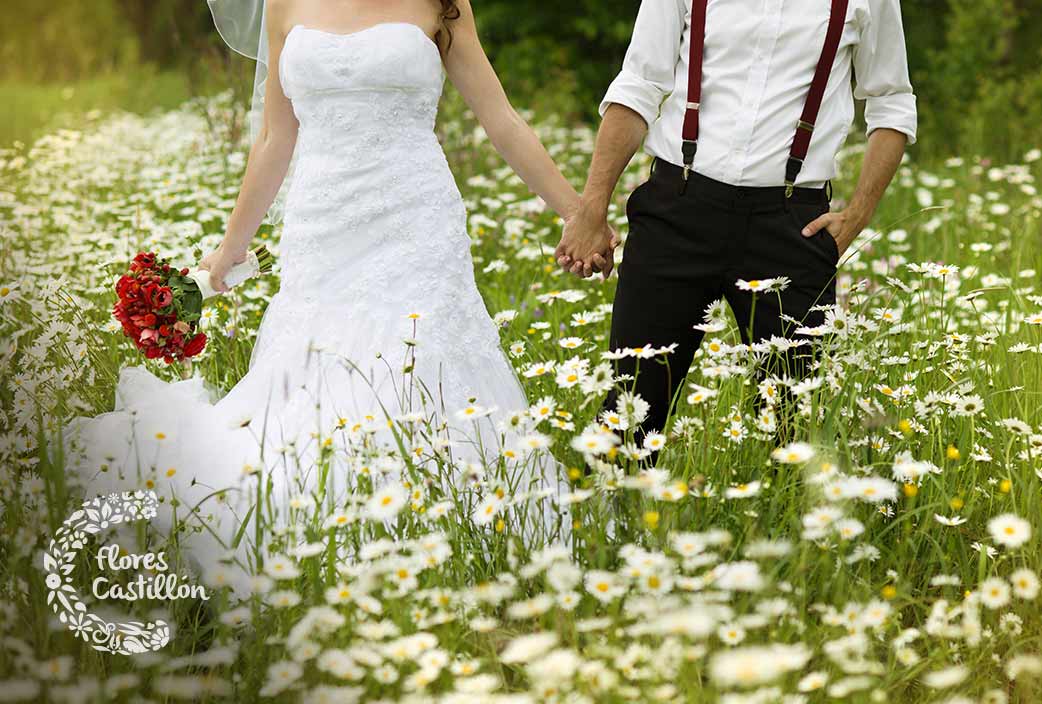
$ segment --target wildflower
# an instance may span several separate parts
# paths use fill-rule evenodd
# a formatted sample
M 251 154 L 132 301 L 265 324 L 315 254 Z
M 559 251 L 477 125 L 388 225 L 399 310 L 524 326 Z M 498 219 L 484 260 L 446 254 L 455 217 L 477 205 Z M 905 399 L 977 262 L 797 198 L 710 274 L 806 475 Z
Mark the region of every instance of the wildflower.
M 9 283 L 5 284 L 0 284 L 0 305 L 17 300 L 19 284 L 17 283 Z
M 1040 582 L 1036 573 L 1032 570 L 1028 568 L 1022 568 L 1012 573 L 1009 579 L 1012 585 L 1013 594 L 1018 598 L 1030 601 L 1036 599 L 1040 592 Z
M 271 606 L 275 608 L 291 608 L 299 604 L 301 600 L 301 596 L 298 592 L 287 590 L 281 590 L 268 593 L 265 601 Z
M 809 692 L 819 690 L 825 687 L 829 679 L 827 673 L 819 671 L 815 671 L 808 674 L 799 680 L 797 686 L 797 690 L 801 692 Z
M 928 673 L 923 676 L 923 682 L 926 686 L 936 689 L 950 688 L 962 683 L 969 676 L 970 672 L 966 666 L 961 665 L 957 665 Z
M 598 455 L 606 453 L 613 449 L 620 441 L 618 437 L 613 433 L 600 431 L 599 429 L 593 428 L 588 430 L 581 435 L 572 439 L 571 444 L 572 448 L 584 454 L 593 455 Z
M 552 444 L 552 438 L 544 434 L 536 432 L 532 432 L 518 439 L 517 443 L 517 447 L 520 452 L 525 453 L 546 449 Z
M 720 687 L 751 687 L 769 683 L 789 672 L 801 670 L 811 657 L 811 651 L 802 644 L 788 645 L 777 644 L 765 646 L 750 646 L 728 651 L 723 651 L 714 655 L 709 665 L 709 677 Z
M 717 636 L 721 641 L 727 645 L 736 645 L 742 642 L 746 636 L 746 631 L 741 626 L 734 624 L 721 625 L 717 631 Z
M 353 521 L 346 511 L 336 511 L 325 519 L 323 523 L 323 528 L 327 530 L 344 527 Z
M 714 584 L 718 589 L 729 591 L 758 591 L 764 588 L 766 584 L 764 579 L 760 572 L 760 568 L 757 563 L 749 561 L 740 561 L 721 565 L 714 570 L 715 579 Z
M 235 627 L 245 625 L 250 622 L 251 613 L 249 608 L 244 606 L 222 613 L 219 618 L 220 622 L 226 625 Z
M 296 578 L 301 574 L 295 563 L 287 557 L 283 555 L 276 554 L 269 557 L 264 566 L 265 573 L 274 579 L 279 580 L 287 580 Z
M 558 642 L 558 636 L 552 632 L 538 632 L 515 638 L 509 642 L 499 657 L 500 661 L 507 664 L 524 663 L 530 662 L 543 655 L 555 647 Z
M 747 498 L 755 496 L 760 492 L 761 484 L 758 480 L 753 482 L 745 483 L 725 489 L 725 497 L 730 499 Z
M 586 591 L 599 601 L 606 604 L 611 602 L 625 593 L 626 589 L 621 580 L 614 573 L 598 570 L 587 572 L 584 581 Z
M 1015 655 L 1009 659 L 1006 665 L 1006 671 L 1007 675 L 1010 680 L 1016 680 L 1025 674 L 1035 677 L 1042 676 L 1042 658 L 1035 655 Z
M 472 520 L 478 525 L 488 525 L 498 514 L 505 501 L 496 494 L 493 493 L 488 496 L 477 506 L 472 515 Z
M 261 697 L 274 697 L 285 691 L 303 675 L 303 668 L 296 662 L 283 660 L 274 663 L 268 667 L 266 682 L 259 693 Z
M 541 399 L 531 406 L 529 410 L 529 415 L 534 421 L 538 422 L 552 417 L 557 408 L 557 401 L 549 396 Z
M 995 542 L 1006 547 L 1013 548 L 1019 547 L 1028 541 L 1031 536 L 1031 525 L 1025 520 L 1013 514 L 1006 513 L 994 518 L 988 523 L 988 531 Z
M 71 656 L 63 655 L 46 660 L 38 664 L 38 677 L 42 680 L 51 682 L 68 680 L 72 673 L 74 661 Z
M 365 505 L 365 512 L 368 519 L 376 521 L 385 521 L 395 518 L 408 501 L 409 495 L 399 482 L 391 482 L 375 492 Z
M 661 433 L 655 432 L 650 432 L 645 435 L 644 442 L 644 448 L 651 451 L 658 451 L 662 450 L 666 443 L 666 436 Z
M 694 405 L 699 405 L 715 397 L 718 393 L 716 390 L 700 386 L 696 384 L 691 384 L 690 387 L 692 391 L 687 397 L 687 403 Z
M 487 417 L 493 413 L 495 409 L 491 409 L 475 404 L 471 404 L 464 408 L 459 410 L 455 413 L 456 419 L 460 421 L 475 421 Z
M 987 580 L 980 585 L 979 591 L 981 603 L 988 608 L 993 609 L 997 609 L 1002 608 L 1008 605 L 1010 600 L 1010 584 L 1001 578 L 994 577 Z
M 812 458 L 815 453 L 813 447 L 806 443 L 800 442 L 795 442 L 772 451 L 771 456 L 776 462 L 787 464 L 797 464 L 806 462 Z
M 844 495 L 851 498 L 856 498 L 871 503 L 877 503 L 896 500 L 897 494 L 896 484 L 888 480 L 877 477 L 851 477 L 844 480 L 841 484 Z
M 850 540 L 860 535 L 864 532 L 864 525 L 859 521 L 852 518 L 838 520 L 833 526 L 841 538 L 845 540 Z

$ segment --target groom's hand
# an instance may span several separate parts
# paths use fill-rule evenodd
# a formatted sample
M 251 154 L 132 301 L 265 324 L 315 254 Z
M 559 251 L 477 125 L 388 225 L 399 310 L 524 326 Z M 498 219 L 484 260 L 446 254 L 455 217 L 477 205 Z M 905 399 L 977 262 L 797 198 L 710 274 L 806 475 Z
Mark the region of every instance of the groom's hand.
M 813 237 L 823 229 L 835 239 L 840 256 L 842 256 L 865 227 L 870 219 L 851 208 L 840 211 L 826 213 L 809 223 L 802 231 L 802 235 L 807 238 Z
M 559 265 L 566 270 L 583 278 L 587 278 L 596 272 L 600 272 L 606 281 L 614 268 L 614 249 L 619 245 L 619 237 L 607 221 L 606 213 L 595 213 L 581 206 L 572 217 L 566 220 L 562 239 L 554 253 Z

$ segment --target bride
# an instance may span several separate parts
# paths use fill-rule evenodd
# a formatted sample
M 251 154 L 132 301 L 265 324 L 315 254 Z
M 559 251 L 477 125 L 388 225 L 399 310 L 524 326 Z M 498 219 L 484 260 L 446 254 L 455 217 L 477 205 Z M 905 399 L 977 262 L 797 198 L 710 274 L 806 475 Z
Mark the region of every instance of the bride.
M 479 42 L 469 0 L 267 0 L 209 0 L 223 35 L 235 49 L 254 41 L 260 80 L 254 107 L 262 116 L 239 196 L 220 246 L 199 263 L 220 292 L 229 268 L 245 259 L 250 243 L 292 168 L 280 245 L 281 285 L 262 321 L 247 375 L 215 404 L 199 377 L 169 385 L 136 366 L 121 373 L 115 412 L 76 422 L 74 448 L 89 489 L 126 490 L 153 487 L 166 501 L 165 528 L 189 516 L 205 526 L 184 535 L 191 555 L 206 568 L 245 552 L 227 552 L 233 534 L 262 541 L 261 531 L 238 531 L 244 521 L 287 522 L 294 507 L 306 503 L 329 512 L 360 503 L 358 494 L 406 484 L 430 495 L 420 500 L 454 498 L 477 521 L 497 497 L 539 497 L 560 491 L 557 464 L 524 446 L 541 444 L 524 412 L 528 404 L 475 285 L 464 206 L 433 129 L 445 74 L 464 97 L 499 152 L 534 192 L 566 221 L 578 209 L 579 199 L 527 124 L 514 112 Z M 551 523 L 567 511 L 558 506 L 541 519 Z

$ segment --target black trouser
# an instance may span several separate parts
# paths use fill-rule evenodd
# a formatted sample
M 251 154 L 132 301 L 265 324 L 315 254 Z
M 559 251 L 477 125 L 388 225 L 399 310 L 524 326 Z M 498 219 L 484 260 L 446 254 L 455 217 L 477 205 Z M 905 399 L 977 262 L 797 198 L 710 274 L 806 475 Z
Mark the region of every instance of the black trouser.
M 825 230 L 808 239 L 800 233 L 807 224 L 830 209 L 826 190 L 797 188 L 788 200 L 782 187 L 760 188 L 731 186 L 692 172 L 685 188 L 680 167 L 656 159 L 650 179 L 635 190 L 628 202 L 629 235 L 626 241 L 614 304 L 610 348 L 677 345 L 677 349 L 664 360 L 625 358 L 618 362 L 618 374 L 637 375 L 636 382 L 620 382 L 621 389 L 632 389 L 651 405 L 642 431 L 663 430 L 674 398 L 683 382 L 704 334 L 692 327 L 702 322 L 708 305 L 722 297 L 730 304 L 745 342 L 763 340 L 775 336 L 795 338 L 795 329 L 801 325 L 817 326 L 824 322 L 824 312 L 812 308 L 835 304 L 835 276 L 839 255 L 835 239 Z M 763 372 L 798 377 L 804 373 L 812 355 L 807 348 L 797 348 L 773 361 Z M 790 286 L 780 293 L 761 293 L 756 296 L 735 286 L 738 279 L 761 280 L 782 276 L 790 278 Z M 606 399 L 605 408 L 615 408 L 618 388 Z

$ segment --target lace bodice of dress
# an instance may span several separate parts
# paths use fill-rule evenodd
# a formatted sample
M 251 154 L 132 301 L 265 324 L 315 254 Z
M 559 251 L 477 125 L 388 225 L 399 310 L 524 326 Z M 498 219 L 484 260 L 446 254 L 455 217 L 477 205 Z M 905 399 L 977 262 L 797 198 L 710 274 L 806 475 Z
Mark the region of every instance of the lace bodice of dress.
M 300 124 L 299 155 L 313 155 L 318 151 L 337 151 L 337 147 L 350 146 L 350 154 L 338 152 L 338 156 L 378 156 L 378 152 L 406 138 L 431 138 L 443 84 L 443 72 L 440 54 L 435 44 L 418 26 L 405 23 L 384 23 L 350 34 L 337 34 L 298 25 L 287 36 L 279 68 L 283 89 L 292 103 Z

